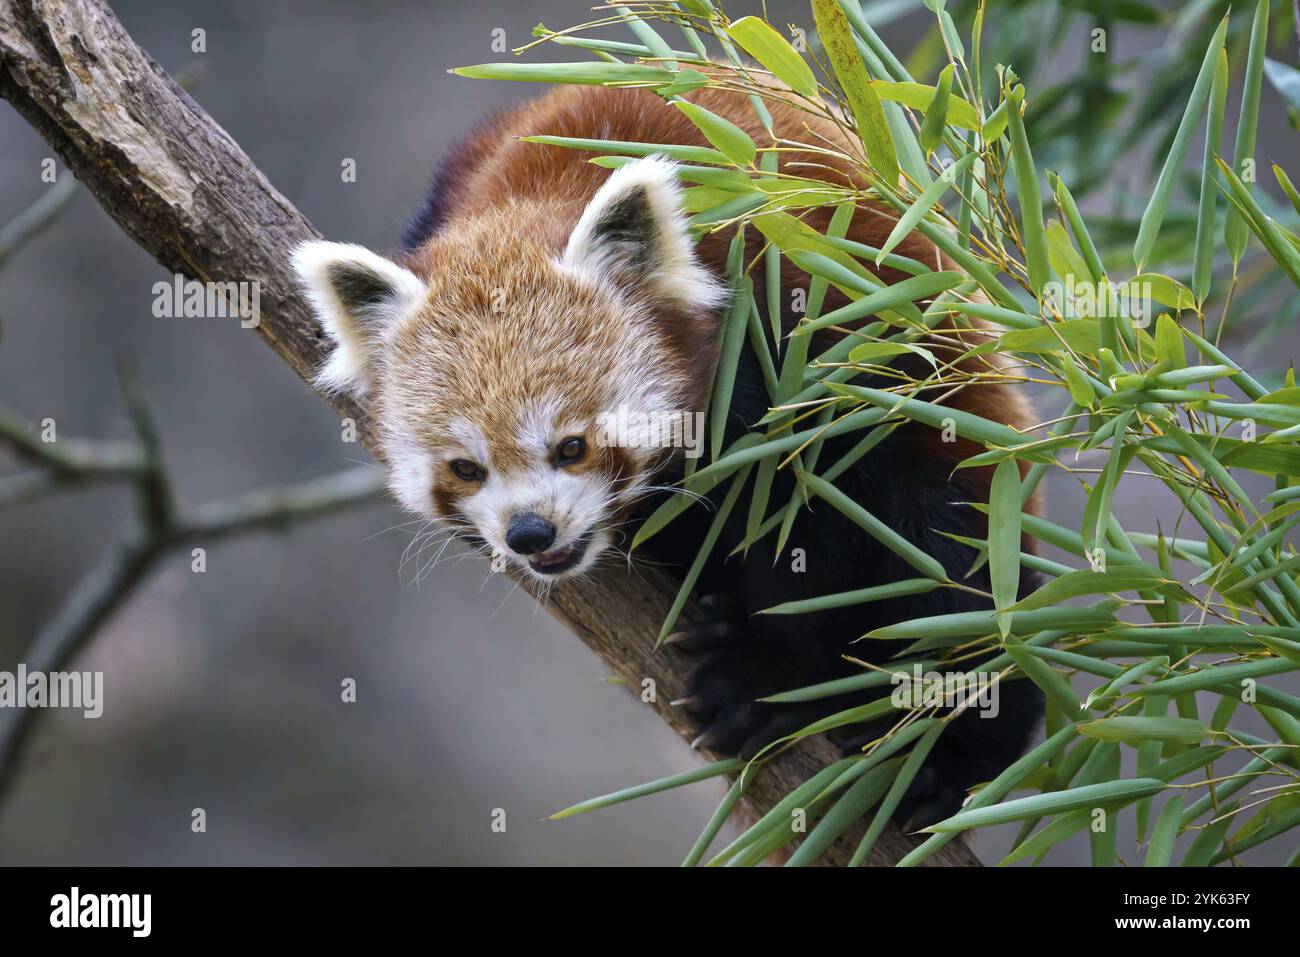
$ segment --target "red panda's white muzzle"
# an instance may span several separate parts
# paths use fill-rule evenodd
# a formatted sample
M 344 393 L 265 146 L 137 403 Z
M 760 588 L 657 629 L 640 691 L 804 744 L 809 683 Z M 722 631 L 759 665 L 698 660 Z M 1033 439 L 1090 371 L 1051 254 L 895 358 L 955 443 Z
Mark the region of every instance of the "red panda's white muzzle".
M 542 553 L 531 556 L 528 561 L 530 568 L 535 572 L 546 575 L 558 575 L 575 568 L 584 558 L 591 539 L 588 535 L 568 545 L 554 548 Z

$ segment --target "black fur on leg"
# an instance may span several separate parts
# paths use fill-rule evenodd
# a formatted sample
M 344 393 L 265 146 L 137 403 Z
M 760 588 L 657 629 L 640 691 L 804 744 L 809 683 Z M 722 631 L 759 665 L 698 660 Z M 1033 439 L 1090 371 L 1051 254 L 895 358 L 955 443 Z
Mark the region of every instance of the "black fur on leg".
M 799 512 L 783 555 L 775 555 L 775 532 L 753 546 L 744 557 L 722 560 L 745 537 L 744 507 L 734 512 L 700 578 L 706 588 L 726 596 L 710 598 L 711 619 L 687 630 L 674 647 L 695 654 L 685 704 L 701 726 L 701 742 L 716 751 L 746 755 L 821 718 L 872 701 L 881 691 L 844 695 L 797 704 L 772 704 L 758 700 L 776 693 L 862 673 L 862 667 L 845 660 L 845 656 L 884 665 L 900 650 L 900 643 L 860 638 L 873 629 L 911 619 L 988 608 L 988 600 L 952 588 L 803 615 L 768 615 L 761 612 L 778 604 L 920 577 L 920 573 L 824 501 L 816 500 Z M 968 473 L 917 454 L 915 445 L 901 428 L 841 475 L 836 487 L 942 564 L 951 578 L 990 591 L 987 568 L 967 577 L 977 553 L 944 534 L 985 538 L 983 515 L 965 503 L 984 500 L 985 489 Z M 1027 680 L 1020 679 L 998 684 L 999 714 L 991 718 L 970 707 L 944 730 L 896 812 L 897 820 L 919 828 L 956 812 L 971 787 L 992 778 L 1024 751 L 1041 713 L 1041 692 Z M 662 560 L 687 564 L 695 555 L 711 516 L 685 514 L 651 540 L 648 551 Z M 879 736 L 888 725 L 842 730 L 848 752 Z M 761 409 L 736 412 L 755 396 L 743 364 L 732 413 L 759 417 Z M 770 495 L 773 505 L 789 502 L 795 484 L 782 469 Z M 860 435 L 826 442 L 820 462 L 834 462 Z M 1025 574 L 1020 585 L 1022 595 L 1036 588 L 1035 575 Z
M 672 636 L 671 647 L 694 658 L 685 695 L 676 704 L 686 708 L 702 729 L 696 744 L 717 752 L 750 758 L 767 745 L 796 731 L 827 713 L 826 703 L 821 701 L 804 704 L 775 704 L 758 700 L 790 686 L 790 682 L 798 680 L 787 659 L 771 653 L 772 649 L 752 641 L 749 624 L 733 615 L 735 605 L 729 595 L 710 595 L 701 600 L 701 608 L 707 617 Z
M 905 830 L 913 831 L 944 820 L 960 810 L 971 788 L 991 780 L 1012 763 L 1025 751 L 1042 712 L 1043 694 L 1029 679 L 1020 678 L 999 682 L 996 688 L 997 715 L 993 718 L 973 707 L 964 711 L 940 735 L 920 772 L 909 787 L 895 812 L 894 818 Z

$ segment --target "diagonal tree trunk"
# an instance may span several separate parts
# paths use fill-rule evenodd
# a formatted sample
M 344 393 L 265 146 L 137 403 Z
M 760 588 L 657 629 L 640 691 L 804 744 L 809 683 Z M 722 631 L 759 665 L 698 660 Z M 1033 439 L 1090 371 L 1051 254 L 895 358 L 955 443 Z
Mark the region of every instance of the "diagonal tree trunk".
M 258 332 L 304 381 L 323 359 L 326 343 L 299 294 L 288 260 L 289 249 L 318 235 L 304 216 L 274 189 L 232 138 L 131 39 L 104 0 L 0 0 L 0 94 L 37 130 L 124 231 L 169 271 L 205 282 L 259 282 L 261 315 Z M 615 570 L 552 590 L 546 608 L 575 633 L 630 687 L 638 690 L 646 677 L 656 681 L 656 713 L 687 740 L 694 735 L 687 718 L 666 704 L 682 694 L 687 664 L 672 650 L 651 653 L 658 628 L 676 590 L 676 582 L 648 567 L 635 576 Z M 838 756 L 829 742 L 813 740 L 769 763 L 748 788 L 741 807 L 749 816 L 763 813 L 810 774 Z M 916 843 L 891 827 L 878 840 L 869 863 L 893 864 Z M 963 843 L 954 840 L 930 860 L 947 867 L 979 864 Z M 862 831 L 854 830 L 843 836 L 825 856 L 829 863 L 846 863 Z M 364 410 L 347 401 L 332 400 L 340 414 L 353 417 L 370 451 L 378 452 L 366 429 Z

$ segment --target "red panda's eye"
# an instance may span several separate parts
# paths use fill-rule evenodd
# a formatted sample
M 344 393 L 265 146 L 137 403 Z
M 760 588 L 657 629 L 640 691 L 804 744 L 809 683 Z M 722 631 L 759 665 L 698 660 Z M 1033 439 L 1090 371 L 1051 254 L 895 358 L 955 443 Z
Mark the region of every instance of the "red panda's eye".
M 559 446 L 557 453 L 557 462 L 562 465 L 572 464 L 581 460 L 586 452 L 586 444 L 584 438 L 575 436 L 565 439 Z
M 465 481 L 482 481 L 485 477 L 485 472 L 480 466 L 473 462 L 463 459 L 458 459 L 451 462 L 450 466 L 454 474 L 459 478 Z

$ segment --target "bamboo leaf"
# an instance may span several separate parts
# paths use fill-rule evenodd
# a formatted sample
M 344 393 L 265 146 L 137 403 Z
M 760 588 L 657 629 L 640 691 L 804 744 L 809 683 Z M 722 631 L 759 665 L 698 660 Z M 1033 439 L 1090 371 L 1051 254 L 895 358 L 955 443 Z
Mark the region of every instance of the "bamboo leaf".
M 1162 167 L 1150 201 L 1142 217 L 1134 250 L 1134 258 L 1138 271 L 1142 271 L 1148 260 L 1166 215 L 1175 181 L 1182 169 L 1190 142 L 1205 108 L 1228 26 L 1228 18 L 1224 17 L 1213 37 L 1207 50 L 1173 143 Z
M 614 9 L 623 17 L 623 21 L 639 40 L 646 46 L 653 57 L 663 60 L 663 65 L 671 70 L 676 70 L 677 65 L 674 59 L 674 53 L 668 45 L 650 25 L 633 14 L 627 6 L 619 6 Z
M 997 446 L 1015 446 L 1026 440 L 1024 435 L 1009 427 L 966 411 L 912 398 L 908 398 L 873 388 L 843 384 L 832 385 L 834 391 L 852 397 L 862 399 L 874 405 L 905 416 L 940 430 L 946 428 L 949 420 L 959 436 Z
M 721 775 L 740 772 L 748 762 L 741 759 L 728 759 L 650 782 L 617 791 L 581 802 L 550 815 L 550 820 L 558 820 L 610 806 L 627 801 L 672 789 Z
M 1137 687 L 1130 692 L 1137 695 L 1152 694 L 1173 694 L 1189 691 L 1196 691 L 1223 685 L 1234 684 L 1248 678 L 1253 679 L 1292 671 L 1294 666 L 1284 658 L 1269 658 L 1232 665 L 1206 667 L 1196 671 Z
M 681 865 L 683 867 L 694 867 L 698 865 L 738 802 L 751 775 L 741 772 L 717 807 Z
M 837 79 L 846 96 L 854 118 L 858 135 L 863 143 L 872 168 L 891 187 L 899 181 L 899 168 L 896 150 L 880 98 L 874 88 L 855 43 L 850 25 L 837 0 L 812 0 L 812 8 L 818 32 Z
M 714 389 L 709 411 L 711 434 L 711 456 L 716 463 L 721 453 L 740 352 L 743 346 L 752 296 L 752 286 L 748 278 L 743 275 L 745 230 L 742 225 L 733 238 L 727 260 L 727 275 L 733 293 L 723 329 L 723 341 L 719 363 L 715 376 Z
M 1154 671 L 1168 670 L 1170 658 L 1164 655 L 1158 655 L 1137 664 L 1115 676 L 1109 681 L 1089 694 L 1084 706 L 1091 708 L 1102 704 L 1109 705 L 1124 687 L 1137 682 L 1142 678 Z
M 809 67 L 784 37 L 762 18 L 753 16 L 746 16 L 730 24 L 725 31 L 726 35 L 792 90 L 805 97 L 817 97 L 817 83 Z
M 881 360 L 909 354 L 921 356 L 938 372 L 938 361 L 930 350 L 909 343 L 897 342 L 867 342 L 854 347 L 849 355 L 849 360 L 854 363 L 866 365 L 879 364 Z
M 965 277 L 956 272 L 947 271 L 929 273 L 912 277 L 870 293 L 841 309 L 800 324 L 800 332 L 806 333 L 844 323 L 849 315 L 855 318 L 911 307 L 913 302 L 929 299 L 957 286 Z M 829 278 L 823 261 L 818 258 L 818 254 L 795 250 L 787 251 L 787 257 L 798 266 L 811 274 Z
M 1036 769 L 1055 759 L 1071 740 L 1076 738 L 1073 726 L 1067 726 L 1052 735 L 1014 762 L 986 786 L 977 791 L 965 805 L 968 810 L 993 805 L 1028 779 Z M 955 831 L 944 834 L 933 834 L 899 861 L 898 867 L 910 867 L 918 865 L 955 837 Z
M 1295 284 L 1300 285 L 1300 253 L 1286 237 L 1291 234 L 1284 232 L 1263 210 L 1251 194 L 1248 186 L 1220 160 L 1217 164 L 1223 176 L 1225 183 L 1223 187 L 1229 199 L 1230 207 L 1242 213 L 1249 228 L 1260 240 L 1278 265 Z
M 1030 287 L 1037 301 L 1041 299 L 1050 271 L 1045 229 L 1043 224 L 1041 190 L 1036 169 L 1027 139 L 1022 112 L 1024 101 L 1024 87 L 1017 86 L 1008 95 L 1009 124 L 1012 146 L 1012 160 L 1021 208 L 1022 225 Z
M 563 84 L 594 85 L 617 84 L 652 85 L 672 83 L 681 80 L 682 74 L 695 71 L 677 71 L 661 67 L 638 64 L 599 62 L 567 63 L 531 63 L 506 62 L 481 64 L 450 69 L 449 73 L 468 78 Z
M 696 503 L 692 495 L 671 495 L 642 522 L 633 539 L 631 546 L 633 551 L 668 525 L 673 520 Z M 719 469 L 703 477 L 699 471 L 687 479 L 686 488 L 695 495 L 705 495 L 724 479 L 745 463 L 737 462 L 734 468 Z M 747 449 L 763 445 L 763 435 L 751 432 L 746 434 L 729 446 L 724 456 L 724 460 Z
M 929 592 L 938 587 L 940 583 L 932 578 L 908 579 L 874 587 L 783 603 L 762 610 L 757 614 L 786 615 L 803 614 Z
M 1131 716 L 1118 716 L 1099 719 L 1081 724 L 1078 730 L 1083 734 L 1105 741 L 1132 743 L 1150 740 L 1200 745 L 1211 732 L 1206 725 L 1195 719 L 1163 717 Z
M 1088 267 L 1088 273 L 1094 281 L 1099 282 L 1106 276 L 1106 271 L 1073 197 L 1063 181 L 1055 173 L 1049 173 L 1049 183 L 1069 226 L 1072 235 Z
M 1300 215 L 1300 194 L 1292 182 L 1289 177 L 1281 167 L 1274 163 L 1272 167 L 1276 179 L 1295 211 Z
M 1180 867 L 1206 867 L 1220 847 L 1228 829 L 1236 819 L 1234 813 L 1237 807 L 1235 803 L 1222 808 L 1222 818 L 1211 822 L 1199 832 L 1182 859 Z
M 1186 286 L 1166 275 L 1155 273 L 1142 273 L 1129 280 L 1130 288 L 1141 288 L 1151 299 L 1176 309 L 1196 309 L 1197 299 Z
M 1002 101 L 994 111 L 988 116 L 981 129 L 981 135 L 986 143 L 993 143 L 1000 139 L 1005 132 L 1009 123 L 1010 101 L 1004 97 Z
M 928 832 L 944 833 L 1006 823 L 1081 809 L 1097 807 L 1116 802 L 1126 802 L 1157 793 L 1165 787 L 1162 781 L 1152 778 L 1112 781 L 1017 799 L 988 807 L 962 811 L 944 821 L 924 829 Z
M 803 483 L 887 548 L 925 576 L 936 581 L 946 581 L 948 576 L 940 563 L 886 525 L 861 505 L 853 500 L 821 477 L 800 471 L 796 474 Z
M 1088 595 L 1151 589 L 1171 582 L 1159 568 L 1123 565 L 1102 571 L 1077 570 L 1049 581 L 1037 590 L 1012 606 L 1016 610 L 1030 610 L 1053 606 L 1070 599 Z
M 1050 355 L 1059 354 L 1063 343 L 1076 353 L 1082 355 L 1095 355 L 1101 348 L 1099 322 L 1082 319 L 1071 319 L 1025 329 L 1014 329 L 1002 334 L 999 340 L 999 351 Z
M 1157 360 L 1157 370 L 1161 372 L 1182 369 L 1187 366 L 1182 337 L 1177 323 L 1165 313 L 1157 318 L 1155 337 L 1155 344 Z
M 1226 49 L 1220 53 L 1212 84 L 1198 210 L 1192 287 L 1197 307 L 1205 301 L 1210 291 L 1212 274 L 1216 202 L 1218 197 L 1217 172 L 1214 157 L 1219 154 L 1228 82 L 1228 66 Z
M 883 800 L 857 849 L 850 861 L 849 866 L 859 866 L 863 863 L 914 779 L 921 769 L 922 765 L 937 739 L 947 726 L 944 722 L 935 722 L 926 732 L 909 753 Z
M 1170 866 L 1175 841 L 1178 835 L 1183 803 L 1182 795 L 1175 795 L 1165 803 L 1157 820 L 1144 862 L 1145 867 L 1165 867 Z
M 942 141 L 947 121 L 948 106 L 952 98 L 951 93 L 955 65 L 951 63 L 940 73 L 933 97 L 927 108 L 919 133 L 919 143 L 927 158 L 936 150 Z
M 1060 371 L 1066 382 L 1072 401 L 1082 408 L 1091 408 L 1096 400 L 1095 392 L 1089 379 L 1070 357 L 1064 356 L 1060 364 Z
M 1264 62 L 1264 72 L 1271 84 L 1292 108 L 1300 108 L 1300 71 L 1289 65 L 1276 60 L 1266 58 Z
M 1016 602 L 1020 576 L 1021 516 L 1020 476 L 1019 463 L 1013 458 L 1007 458 L 996 467 L 992 480 L 989 501 L 989 567 L 998 627 L 1004 639 L 1009 633 L 1011 620 L 1009 612 Z
M 888 789 L 902 762 L 903 758 L 896 758 L 880 763 L 866 772 L 854 782 L 807 836 L 784 866 L 791 867 L 806 866 L 815 862 L 837 839 L 878 802 Z
M 1044 650 L 1014 643 L 1010 637 L 1003 642 L 1006 652 L 1024 674 L 1042 690 L 1047 700 L 1057 708 L 1067 721 L 1080 721 L 1085 714 L 1067 679 L 1059 672 L 1046 663 L 1036 652 Z M 1015 614 L 1027 616 L 1042 615 L 1042 612 L 1024 612 Z
M 709 861 L 710 866 L 723 863 L 736 856 L 739 852 L 752 845 L 773 829 L 788 829 L 792 810 L 802 807 L 819 795 L 852 765 L 862 759 L 845 758 L 819 770 L 778 802 L 761 818 Z
M 730 161 L 726 155 L 717 150 L 705 147 L 668 144 L 651 144 L 622 141 L 543 135 L 520 137 L 521 141 L 575 149 L 632 156 L 660 155 L 685 162 L 721 165 L 730 165 Z
M 702 571 L 741 492 L 746 484 L 750 470 L 747 466 L 735 477 L 706 534 L 695 559 L 683 578 L 682 583 L 662 625 L 656 640 L 656 649 L 662 644 L 676 622 Z
M 1067 290 L 1072 290 L 1081 284 L 1092 282 L 1091 271 L 1089 266 L 1074 248 L 1064 226 L 1054 219 L 1046 224 L 1046 236 L 1049 262 L 1058 275 L 1064 280 Z
M 909 108 L 925 114 L 935 106 L 935 87 L 915 82 L 893 82 L 874 78 L 870 84 L 882 100 L 900 103 Z M 977 113 L 970 103 L 954 95 L 949 97 L 945 107 L 947 123 L 963 129 L 978 130 L 980 126 Z
M 673 101 L 673 105 L 684 114 L 697 126 L 712 145 L 738 166 L 751 166 L 757 154 L 756 145 L 745 131 L 730 121 L 692 102 L 679 99 Z
M 938 178 L 925 189 L 900 217 L 876 256 L 876 264 L 880 265 L 886 256 L 904 239 L 911 235 L 920 221 L 934 206 L 942 196 L 959 178 L 975 159 L 977 154 L 968 153 L 950 167 Z
M 1268 37 L 1270 0 L 1259 0 L 1254 13 L 1246 67 L 1242 84 L 1242 99 L 1235 142 L 1233 169 L 1240 174 L 1247 162 L 1254 162 L 1260 100 Z M 1235 268 L 1245 250 L 1248 236 L 1246 224 L 1240 212 L 1230 205 L 1225 224 L 1225 240 Z
M 998 630 L 994 611 L 990 609 L 925 617 L 878 627 L 867 633 L 868 637 L 883 639 L 941 638 L 972 638 L 995 634 Z M 1102 630 L 1117 622 L 1113 615 L 1103 610 L 1092 608 L 1055 607 L 1025 611 L 1013 611 L 1011 618 L 1011 632 L 1017 634 L 1027 634 L 1048 630 L 1076 631 L 1086 633 Z

